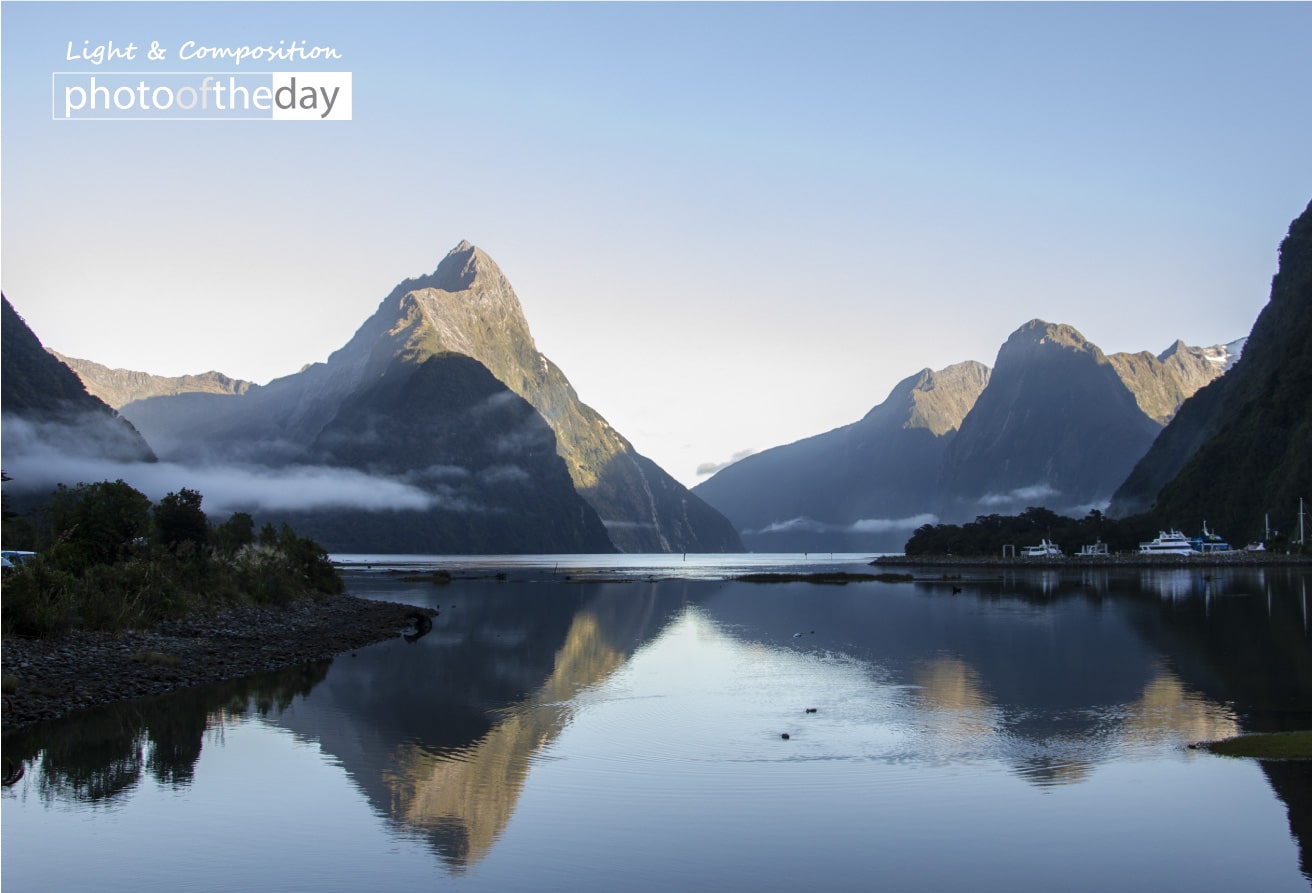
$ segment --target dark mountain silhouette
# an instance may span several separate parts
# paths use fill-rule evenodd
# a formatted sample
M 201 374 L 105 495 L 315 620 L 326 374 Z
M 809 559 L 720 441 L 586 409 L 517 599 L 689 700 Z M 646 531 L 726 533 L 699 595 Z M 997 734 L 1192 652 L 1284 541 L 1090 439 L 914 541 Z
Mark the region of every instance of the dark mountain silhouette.
M 1312 202 L 1290 226 L 1280 247 L 1278 269 L 1273 279 L 1269 301 L 1258 316 L 1241 358 L 1226 376 L 1202 389 L 1183 406 L 1117 491 L 1111 507 L 1112 514 L 1130 515 L 1150 508 L 1162 521 L 1195 529 L 1205 520 L 1234 539 L 1261 537 L 1267 513 L 1275 525 L 1289 530 L 1300 498 L 1312 497 Z
M 50 489 L 46 483 L 36 484 L 17 469 L 30 462 L 47 463 L 62 455 L 121 461 L 155 461 L 155 454 L 135 428 L 104 402 L 88 393 L 75 373 L 49 353 L 4 296 L 0 329 L 0 407 L 4 420 L 0 424 L 6 468 L 15 478 L 5 489 L 24 505 L 23 490 L 39 489 L 42 496 Z

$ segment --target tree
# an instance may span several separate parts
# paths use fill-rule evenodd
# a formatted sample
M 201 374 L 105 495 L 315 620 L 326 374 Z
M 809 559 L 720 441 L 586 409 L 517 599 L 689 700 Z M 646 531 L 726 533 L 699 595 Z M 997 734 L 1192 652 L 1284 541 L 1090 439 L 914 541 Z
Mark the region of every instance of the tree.
M 183 488 L 176 493 L 170 492 L 155 505 L 153 510 L 156 541 L 175 553 L 186 543 L 192 543 L 193 550 L 207 543 L 209 528 L 208 520 L 201 508 L 203 497 L 198 491 Z
M 67 559 L 74 566 L 85 567 L 94 564 L 113 564 L 129 556 L 150 528 L 150 499 L 120 479 L 90 484 L 82 483 L 71 489 L 61 484 L 52 495 L 48 511 L 56 548 L 67 553 Z
M 234 555 L 244 547 L 255 543 L 254 522 L 252 516 L 245 512 L 237 512 L 215 528 L 214 537 L 217 546 L 221 554 L 230 557 Z

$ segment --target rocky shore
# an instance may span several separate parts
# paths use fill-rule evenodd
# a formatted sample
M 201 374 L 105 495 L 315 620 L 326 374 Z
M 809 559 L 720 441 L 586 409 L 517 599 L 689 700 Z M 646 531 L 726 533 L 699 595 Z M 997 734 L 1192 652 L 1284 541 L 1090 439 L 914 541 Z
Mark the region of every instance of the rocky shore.
M 48 640 L 5 636 L 0 650 L 4 690 L 0 726 L 5 731 L 100 704 L 161 693 L 323 659 L 396 636 L 415 627 L 415 611 L 432 616 L 433 610 L 342 595 L 294 602 L 285 608 L 242 606 L 211 615 L 163 622 L 147 630 L 112 633 L 75 631 Z

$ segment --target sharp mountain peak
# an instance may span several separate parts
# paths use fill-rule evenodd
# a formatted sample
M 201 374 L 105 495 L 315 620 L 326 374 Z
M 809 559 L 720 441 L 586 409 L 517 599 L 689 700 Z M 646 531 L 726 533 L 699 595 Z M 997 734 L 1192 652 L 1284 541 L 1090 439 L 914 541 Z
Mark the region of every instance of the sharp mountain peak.
M 1014 349 L 1028 346 L 1053 345 L 1081 351 L 1099 352 L 1097 347 L 1090 342 L 1075 328 L 1067 324 L 1050 323 L 1044 320 L 1035 318 L 1018 328 L 1008 339 L 1003 349 Z

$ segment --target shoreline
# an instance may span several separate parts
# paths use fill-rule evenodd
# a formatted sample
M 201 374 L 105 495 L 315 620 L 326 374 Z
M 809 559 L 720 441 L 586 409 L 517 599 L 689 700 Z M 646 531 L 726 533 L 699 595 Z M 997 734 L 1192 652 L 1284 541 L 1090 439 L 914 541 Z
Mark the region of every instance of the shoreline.
M 161 622 L 150 628 L 113 633 L 77 630 L 44 640 L 6 635 L 0 647 L 4 681 L 3 708 L 0 712 L 0 731 L 5 733 L 39 722 L 58 719 L 94 706 L 154 695 L 325 659 L 399 636 L 407 627 L 413 627 L 415 611 L 432 616 L 433 610 L 394 602 L 374 601 L 344 594 L 296 601 L 284 607 L 239 606 L 214 614 Z
M 1104 556 L 1016 557 L 917 556 L 887 555 L 874 559 L 869 566 L 920 567 L 978 567 L 1019 569 L 1034 568 L 1048 569 L 1057 568 L 1160 568 L 1177 569 L 1230 567 L 1235 568 L 1302 567 L 1312 565 L 1312 557 L 1236 550 L 1229 552 L 1193 556 L 1125 554 Z

